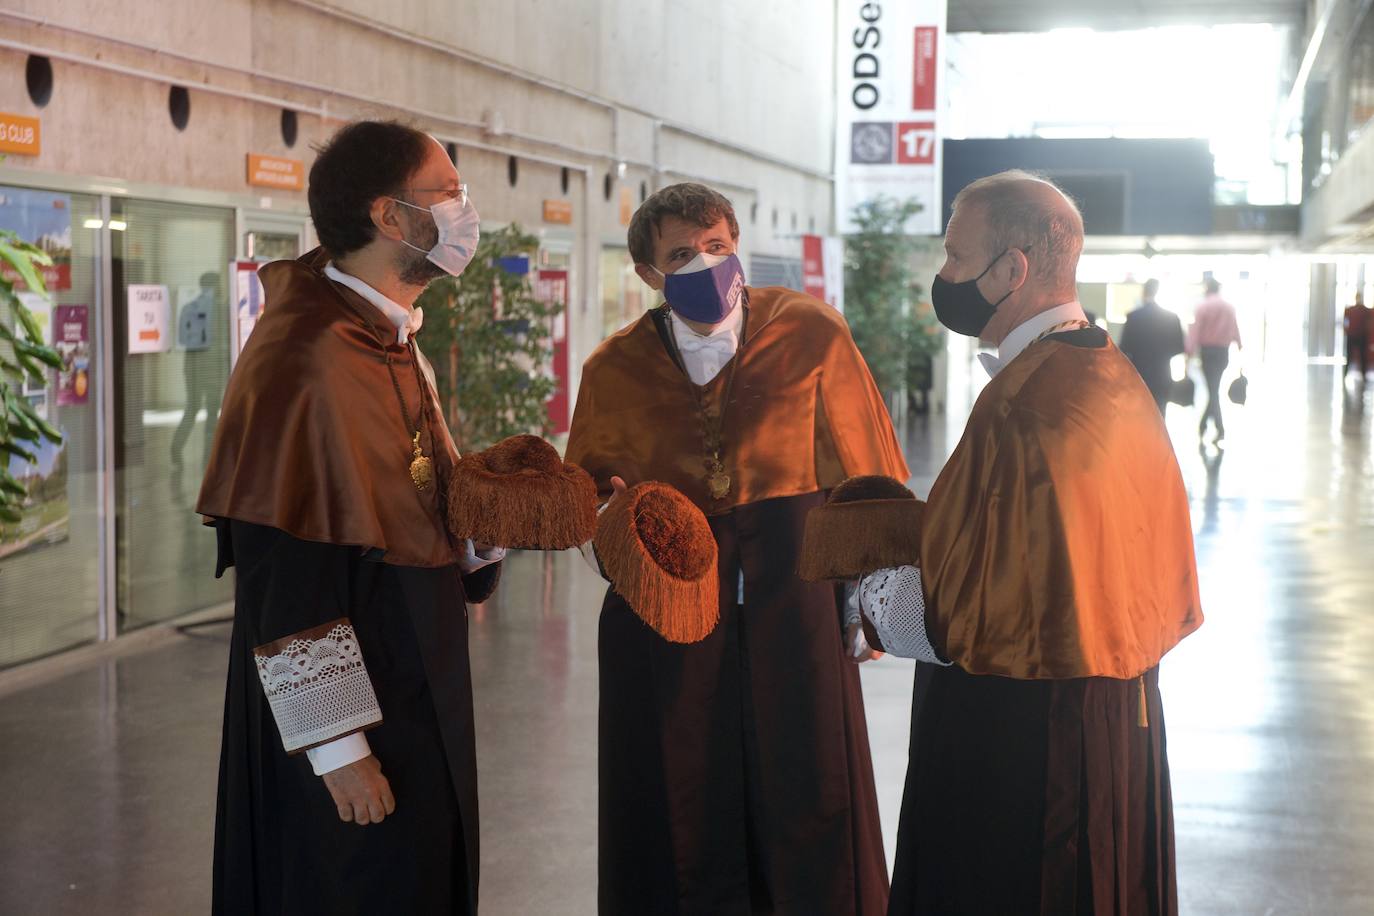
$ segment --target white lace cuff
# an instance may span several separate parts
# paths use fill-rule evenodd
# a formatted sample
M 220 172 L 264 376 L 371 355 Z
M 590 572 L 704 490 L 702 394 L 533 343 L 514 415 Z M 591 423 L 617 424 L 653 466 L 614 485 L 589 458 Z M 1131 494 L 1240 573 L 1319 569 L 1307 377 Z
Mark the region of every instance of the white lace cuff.
M 351 622 L 342 618 L 253 649 L 259 677 L 288 754 L 315 747 L 382 721 L 382 716 Z
M 901 566 L 879 570 L 864 577 L 859 584 L 859 603 L 885 649 L 895 655 L 946 666 L 950 663 L 941 659 L 930 642 L 926 631 L 924 597 L 920 570 L 912 566 Z

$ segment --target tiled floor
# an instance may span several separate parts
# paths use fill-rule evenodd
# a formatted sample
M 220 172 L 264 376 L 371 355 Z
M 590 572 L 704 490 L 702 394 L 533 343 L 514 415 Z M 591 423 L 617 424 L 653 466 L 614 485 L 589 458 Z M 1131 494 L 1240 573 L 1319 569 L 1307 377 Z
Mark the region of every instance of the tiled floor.
M 1332 366 L 1269 371 L 1252 379 L 1250 406 L 1231 409 L 1226 453 L 1198 454 L 1191 411 L 1170 421 L 1192 500 L 1208 624 L 1165 660 L 1163 677 L 1175 790 L 1182 911 L 1186 914 L 1374 914 L 1374 391 L 1342 386 Z M 227 628 L 212 625 L 140 654 L 124 656 L 0 699 L 0 914 L 192 914 L 206 912 Z M 499 597 L 474 617 L 472 627 L 483 815 L 483 912 L 493 914 L 592 914 L 595 900 L 595 617 L 601 589 L 578 557 L 523 555 L 513 561 Z M 864 670 L 870 725 L 890 854 L 905 765 L 911 665 L 889 658 Z M 953 442 L 944 419 L 905 430 L 917 491 L 925 491 Z

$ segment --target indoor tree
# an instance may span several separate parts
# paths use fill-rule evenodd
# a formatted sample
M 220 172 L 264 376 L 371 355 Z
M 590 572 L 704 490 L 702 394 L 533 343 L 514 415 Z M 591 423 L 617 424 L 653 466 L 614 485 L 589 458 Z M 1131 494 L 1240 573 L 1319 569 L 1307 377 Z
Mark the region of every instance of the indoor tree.
M 845 236 L 845 311 L 855 343 L 863 355 L 880 390 L 888 397 L 901 390 L 908 376 L 912 345 L 925 346 L 913 334 L 911 316 L 916 293 L 912 263 L 914 244 L 904 228 L 907 221 L 923 209 L 919 202 L 880 196 L 856 206 L 851 214 L 856 231 Z
M 532 268 L 539 241 L 514 224 L 482 235 L 475 258 L 459 278 L 442 278 L 431 283 L 416 303 L 426 313 L 421 342 L 434 363 L 439 393 L 456 444 L 464 452 L 482 449 L 507 436 L 523 433 L 546 434 L 550 426 L 546 403 L 556 390 L 556 380 L 546 372 L 552 355 L 551 323 L 562 307 L 539 300 L 532 284 Z
M 0 273 L 0 526 L 21 523 L 22 508 L 28 496 L 27 488 L 10 474 L 9 467 L 15 457 L 35 463 L 37 445 L 43 437 L 55 443 L 61 442 L 61 434 L 37 413 L 22 394 L 25 378 L 43 385 L 49 368 L 62 368 L 61 356 L 45 342 L 39 326 L 16 292 L 14 281 Z M 44 297 L 49 296 L 38 268 L 50 265 L 52 260 L 46 253 L 9 230 L 0 230 L 0 260 L 9 265 L 29 291 Z

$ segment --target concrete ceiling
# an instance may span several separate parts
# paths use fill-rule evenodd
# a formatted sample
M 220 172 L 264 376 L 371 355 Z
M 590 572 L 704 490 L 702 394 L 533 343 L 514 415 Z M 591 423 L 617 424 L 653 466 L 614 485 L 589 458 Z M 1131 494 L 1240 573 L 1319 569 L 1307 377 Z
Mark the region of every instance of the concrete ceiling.
M 947 29 L 951 32 L 1042 32 L 1058 28 L 1084 27 L 1105 30 L 1135 29 L 1167 25 L 1208 25 L 1246 23 L 1299 24 L 1304 16 L 1305 0 L 949 0 Z

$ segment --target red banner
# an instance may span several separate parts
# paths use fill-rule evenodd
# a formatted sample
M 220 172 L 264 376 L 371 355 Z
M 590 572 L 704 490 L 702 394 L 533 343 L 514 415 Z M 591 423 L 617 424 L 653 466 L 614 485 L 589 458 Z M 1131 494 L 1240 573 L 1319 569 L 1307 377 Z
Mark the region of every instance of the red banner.
M 556 391 L 547 403 L 547 407 L 553 435 L 569 432 L 570 424 L 568 315 L 569 291 L 569 272 L 565 270 L 539 270 L 537 274 L 536 292 L 541 301 L 562 306 L 562 310 L 552 321 L 551 335 L 552 351 L 552 371 L 557 383 Z
M 802 235 L 802 269 L 804 293 L 824 301 L 826 293 L 825 275 L 822 248 L 822 237 L 815 235 Z
M 916 111 L 935 111 L 937 101 L 937 63 L 938 29 L 933 26 L 922 26 L 915 29 L 915 52 L 913 62 L 913 103 L 912 108 Z

